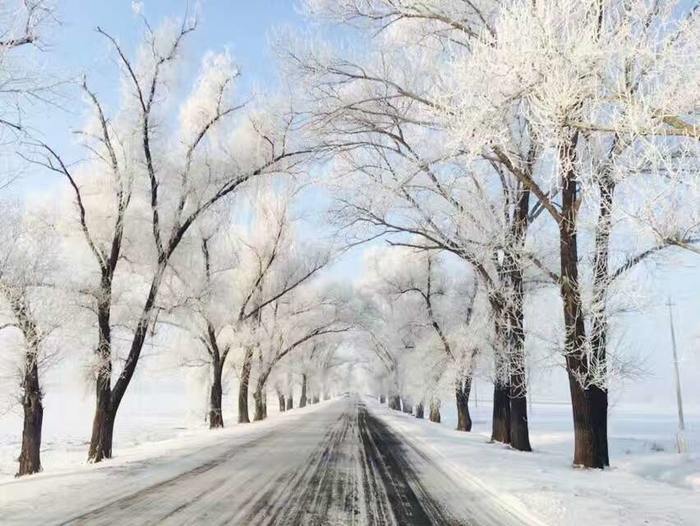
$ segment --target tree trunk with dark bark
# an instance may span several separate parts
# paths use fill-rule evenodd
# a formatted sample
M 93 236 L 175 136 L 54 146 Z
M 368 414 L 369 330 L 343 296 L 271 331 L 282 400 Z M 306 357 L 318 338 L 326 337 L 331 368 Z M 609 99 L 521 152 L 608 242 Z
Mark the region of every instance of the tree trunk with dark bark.
M 461 379 L 456 382 L 455 390 L 456 406 L 458 419 L 457 426 L 457 430 L 468 432 L 472 430 L 472 421 L 470 417 L 468 404 L 471 387 L 471 379 Z
M 416 406 L 415 414 L 416 418 L 421 419 L 425 418 L 424 417 L 424 406 L 423 402 L 419 402 Z
M 302 374 L 302 379 L 301 394 L 299 403 L 299 407 L 302 408 L 306 406 L 307 402 L 307 378 L 306 374 Z
M 531 446 L 529 440 L 529 431 L 527 409 L 527 400 L 525 396 L 519 396 L 513 393 L 513 388 L 511 384 L 510 411 L 510 441 L 511 447 L 520 451 L 531 451 Z
M 591 345 L 599 373 L 604 380 L 591 387 L 589 396 L 592 407 L 591 418 L 595 438 L 602 463 L 605 467 L 609 466 L 609 457 L 607 435 L 608 394 L 607 389 L 607 343 L 608 339 L 607 292 L 610 285 L 609 280 L 609 242 L 612 225 L 612 213 L 616 183 L 607 171 L 599 181 L 600 201 L 596 232 L 596 244 L 594 264 L 594 292 L 591 329 Z
M 110 303 L 109 298 L 104 298 L 98 305 L 98 345 L 96 352 L 98 363 L 97 367 L 95 388 L 96 396 L 96 407 L 93 421 L 91 438 L 88 456 L 89 462 L 99 462 L 106 458 L 111 458 L 112 454 L 113 429 L 116 412 L 113 406 L 113 401 L 111 385 L 112 366 L 111 355 L 111 344 Z M 101 290 L 111 290 L 111 286 L 104 275 Z
M 292 375 L 288 374 L 287 382 L 288 388 L 288 392 L 286 398 L 286 409 L 291 411 L 294 407 L 293 396 L 294 389 L 293 386 Z
M 379 402 L 382 404 L 386 403 L 386 395 L 382 393 L 379 397 Z
M 92 462 L 98 462 L 112 457 L 112 448 L 114 421 L 116 416 L 112 406 L 112 392 L 110 387 L 111 363 L 106 370 L 98 373 L 98 377 L 96 383 L 96 407 L 95 414 L 93 419 L 92 432 L 88 456 L 88 460 Z
M 5 297 L 8 301 L 14 317 L 16 326 L 22 333 L 24 341 L 24 364 L 21 383 L 22 393 L 22 402 L 24 417 L 21 450 L 19 458 L 19 467 L 16 476 L 21 476 L 41 471 L 40 455 L 42 431 L 43 413 L 42 394 L 39 375 L 39 358 L 41 339 L 37 325 L 31 311 L 26 294 L 26 289 L 15 289 L 3 283 L 1 289 Z
M 435 423 L 441 423 L 441 416 L 440 409 L 441 403 L 439 399 L 433 398 L 430 403 L 429 420 Z
M 41 472 L 40 454 L 43 414 L 42 393 L 40 388 L 37 358 L 38 349 L 27 351 L 24 376 L 22 383 L 24 391 L 22 401 L 24 416 L 21 452 L 19 458 L 19 468 L 16 476 L 20 476 Z
M 320 398 L 318 394 L 314 394 L 313 399 L 312 397 L 313 404 L 318 404 L 320 402 Z
M 401 410 L 401 400 L 399 395 L 390 395 L 389 398 L 389 408 L 395 410 Z
M 412 414 L 413 410 L 412 402 L 410 398 L 408 397 L 402 397 L 401 402 L 402 407 L 402 411 L 407 414 Z
M 589 368 L 586 354 L 586 331 L 579 285 L 577 231 L 578 191 L 575 165 L 577 138 L 575 133 L 571 140 L 560 148 L 560 157 L 565 170 L 563 179 L 561 212 L 562 218 L 559 226 L 560 238 L 560 289 L 563 302 L 565 333 L 565 355 L 571 396 L 574 425 L 574 465 L 590 468 L 603 468 L 609 464 L 607 445 L 607 393 L 595 385 L 589 386 Z
M 88 458 L 92 462 L 98 462 L 112 457 L 112 445 L 115 414 L 111 406 L 111 391 L 108 389 L 102 389 L 98 386 L 95 415 L 93 420 L 92 433 Z
M 522 249 L 524 245 L 529 219 L 529 191 L 523 187 L 520 192 L 516 213 L 512 226 L 513 236 L 515 246 L 507 252 L 505 257 L 507 282 L 512 296 L 506 305 L 505 309 L 508 322 L 505 330 L 508 348 L 510 393 L 510 443 L 513 448 L 522 451 L 531 451 L 527 410 L 527 390 L 524 321 L 524 299 Z
M 569 380 L 572 399 L 572 407 L 574 422 L 574 465 L 589 468 L 595 468 L 602 469 L 609 465 L 607 442 L 607 393 L 594 385 L 585 390 L 574 376 L 570 375 Z
M 220 428 L 224 427 L 224 424 L 222 412 L 222 398 L 223 394 L 222 389 L 222 371 L 221 366 L 217 363 L 213 363 L 213 374 L 212 383 L 210 391 L 209 412 L 209 425 L 210 429 Z
M 256 390 L 253 395 L 254 401 L 254 421 L 260 421 L 264 419 L 264 410 L 262 397 L 262 393 Z
M 285 401 L 285 397 L 284 394 L 279 391 L 277 393 L 279 404 L 279 411 L 283 413 L 286 409 Z
M 510 444 L 510 387 L 507 385 L 501 385 L 497 380 L 494 384 L 493 405 L 492 430 L 492 441 L 506 444 Z
M 98 462 L 105 458 L 110 458 L 112 453 L 113 434 L 117 411 L 134 375 L 150 326 L 157 296 L 163 276 L 167 267 L 167 259 L 159 260 L 159 264 L 153 277 L 148 294 L 135 329 L 126 360 L 113 388 L 110 389 L 111 375 L 111 355 L 109 315 L 109 308 L 105 317 L 101 313 L 102 308 L 98 309 L 98 321 L 100 332 L 98 354 L 101 363 L 96 384 L 98 393 L 89 454 L 89 461 Z M 108 343 L 104 344 L 103 339 Z
M 253 347 L 248 347 L 245 352 L 244 359 L 241 371 L 241 375 L 239 387 L 238 400 L 238 423 L 249 423 L 248 392 L 253 356 Z
M 527 383 L 525 369 L 524 332 L 523 325 L 523 301 L 522 274 L 517 263 L 514 263 L 513 267 L 518 267 L 510 273 L 511 285 L 514 296 L 508 309 L 509 320 L 507 334 L 509 350 L 510 372 L 509 382 L 510 416 L 510 443 L 513 448 L 522 451 L 531 451 L 529 439 L 529 431 L 527 409 Z

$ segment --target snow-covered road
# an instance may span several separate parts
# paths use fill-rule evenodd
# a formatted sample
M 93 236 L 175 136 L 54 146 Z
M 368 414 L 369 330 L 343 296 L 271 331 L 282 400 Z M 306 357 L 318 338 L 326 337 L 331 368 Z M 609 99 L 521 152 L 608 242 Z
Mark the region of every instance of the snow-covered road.
M 403 440 L 367 408 L 361 399 L 348 396 L 322 405 L 298 418 L 281 421 L 248 438 L 212 448 L 212 454 L 193 465 L 176 457 L 168 460 L 177 465 L 190 464 L 188 469 L 145 485 L 134 484 L 133 488 L 116 496 L 101 492 L 96 484 L 110 485 L 110 476 L 85 481 L 84 494 L 91 495 L 90 500 L 76 498 L 72 510 L 70 502 L 61 502 L 61 513 L 48 509 L 56 500 L 56 491 L 46 490 L 35 496 L 31 509 L 15 506 L 3 520 L 18 524 L 35 523 L 102 524 L 205 524 L 364 525 L 455 524 L 484 525 L 521 524 L 519 520 L 504 509 L 485 509 L 485 498 L 463 486 L 419 449 Z M 80 482 L 70 486 L 74 495 L 80 494 Z

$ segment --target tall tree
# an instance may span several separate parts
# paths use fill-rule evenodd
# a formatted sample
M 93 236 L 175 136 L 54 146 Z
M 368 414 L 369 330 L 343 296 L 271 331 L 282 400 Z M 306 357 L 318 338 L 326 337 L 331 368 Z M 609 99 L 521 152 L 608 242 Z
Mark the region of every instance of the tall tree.
M 238 71 L 227 54 L 210 54 L 205 57 L 200 74 L 189 97 L 183 102 L 173 99 L 175 92 L 167 89 L 169 80 L 175 78 L 184 41 L 196 28 L 196 20 L 184 20 L 181 25 L 167 24 L 153 32 L 148 24 L 137 62 L 132 60 L 114 37 L 98 28 L 115 53 L 125 85 L 124 98 L 117 123 L 110 120 L 98 98 L 87 86 L 83 87 L 93 109 L 96 131 L 85 130 L 86 151 L 91 152 L 96 172 L 104 175 L 113 199 L 111 205 L 89 203 L 81 190 L 81 176 L 49 145 L 40 145 L 45 158 L 35 160 L 66 177 L 74 193 L 80 229 L 100 274 L 93 293 L 98 329 L 96 380 L 96 408 L 88 459 L 96 462 L 111 456 L 113 431 L 117 412 L 136 370 L 150 328 L 156 321 L 158 295 L 173 255 L 199 218 L 223 200 L 230 199 L 251 180 L 293 170 L 309 151 L 291 133 L 296 116 L 286 110 L 256 108 L 243 111 L 243 106 L 231 104 L 231 93 Z M 145 293 L 136 308 L 135 321 L 127 330 L 129 342 L 124 363 L 113 384 L 114 349 L 112 320 L 114 283 L 124 256 L 125 229 L 136 198 L 140 209 L 148 218 L 151 241 L 138 247 L 146 254 L 146 272 L 143 276 Z M 172 130 L 171 141 L 165 140 L 169 102 L 181 103 L 179 126 Z M 97 236 L 96 216 L 105 211 L 111 228 Z M 234 140 L 233 146 L 226 143 L 226 130 Z
M 611 297 L 621 276 L 645 259 L 671 247 L 688 246 L 696 241 L 695 226 L 671 221 L 672 228 L 640 236 L 629 220 L 647 207 L 653 192 L 639 192 L 631 210 L 624 210 L 616 195 L 651 184 L 661 174 L 666 182 L 677 181 L 679 174 L 687 174 L 688 148 L 696 148 L 696 134 L 690 124 L 698 101 L 681 93 L 681 87 L 698 81 L 698 67 L 683 58 L 697 53 L 698 12 L 660 3 L 601 1 L 579 2 L 563 1 L 518 3 L 503 9 L 495 21 L 493 35 L 484 35 L 455 65 L 455 96 L 442 110 L 447 115 L 455 115 L 454 130 L 461 137 L 469 136 L 467 149 L 481 152 L 487 147 L 505 164 L 516 158 L 499 130 L 515 109 L 528 122 L 530 138 L 537 146 L 528 171 L 517 168 L 511 171 L 556 225 L 559 273 L 547 272 L 560 291 L 564 324 L 563 352 L 569 379 L 575 430 L 574 464 L 601 469 L 609 464 L 607 441 L 607 399 L 610 379 L 615 376 L 615 362 L 609 360 L 608 325 Z M 639 248 L 631 239 L 653 239 L 651 246 Z M 592 240 L 581 236 L 585 224 L 593 224 Z M 590 249 L 593 269 L 586 268 L 585 251 Z M 508 71 L 507 80 L 500 73 Z
M 313 14 L 373 32 L 373 47 L 357 54 L 300 46 L 287 52 L 293 71 L 309 88 L 314 122 L 325 145 L 335 152 L 345 167 L 336 218 L 341 226 L 352 229 L 363 240 L 389 235 L 394 243 L 404 243 L 407 236 L 420 238 L 412 243 L 422 249 L 450 252 L 461 258 L 478 276 L 489 297 L 498 351 L 495 355 L 493 439 L 526 451 L 530 449 L 527 419 L 522 281 L 526 266 L 532 265 L 525 248 L 528 226 L 539 213 L 531 204 L 529 190 L 512 174 L 512 170 L 527 170 L 534 153 L 527 123 L 515 115 L 505 127 L 508 142 L 521 158 L 508 164 L 488 149 L 475 155 L 453 148 L 443 119 L 439 116 L 443 106 L 442 95 L 434 87 L 443 84 L 442 73 L 449 66 L 450 56 L 446 51 L 455 46 L 468 53 L 474 41 L 492 32 L 492 21 L 497 3 L 442 0 L 427 5 L 417 1 L 395 2 L 379 0 L 370 2 L 308 2 Z
M 330 261 L 329 251 L 301 243 L 295 228 L 299 220 L 292 211 L 297 188 L 280 181 L 279 184 L 259 185 L 249 195 L 251 211 L 238 221 L 225 214 L 210 214 L 210 221 L 200 224 L 199 242 L 188 243 L 189 250 L 183 250 L 173 263 L 174 314 L 177 324 L 185 329 L 199 344 L 197 352 L 187 360 L 194 365 L 205 364 L 211 368 L 209 427 L 223 427 L 222 407 L 223 373 L 233 349 L 242 349 L 242 356 L 232 355 L 239 371 L 238 423 L 248 423 L 248 389 L 254 362 L 255 342 L 249 342 L 245 336 L 259 324 L 262 310 L 313 279 Z
M 347 298 L 332 285 L 322 285 L 314 282 L 304 287 L 295 289 L 272 303 L 261 312 L 260 323 L 252 334 L 259 357 L 259 365 L 254 393 L 256 421 L 265 418 L 265 387 L 274 369 L 283 359 L 302 354 L 304 349 L 326 341 L 349 331 L 354 327 L 352 313 L 347 307 Z
M 43 221 L 24 212 L 15 204 L 0 202 L 3 221 L 0 230 L 0 240 L 4 250 L 0 257 L 0 331 L 14 333 L 18 336 L 18 363 L 19 381 L 21 392 L 20 399 L 23 411 L 23 427 L 17 477 L 41 471 L 41 443 L 44 408 L 41 377 L 47 365 L 57 357 L 55 343 L 49 340 L 50 335 L 61 324 L 60 315 L 67 309 L 57 301 L 60 294 L 55 286 L 57 263 L 56 240 Z M 11 333 L 6 346 L 11 347 Z

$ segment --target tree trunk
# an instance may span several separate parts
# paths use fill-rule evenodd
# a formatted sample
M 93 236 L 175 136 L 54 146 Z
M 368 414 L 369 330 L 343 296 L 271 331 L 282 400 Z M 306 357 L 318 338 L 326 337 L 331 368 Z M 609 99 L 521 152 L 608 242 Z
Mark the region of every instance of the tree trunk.
M 471 379 L 460 379 L 462 380 L 457 380 L 455 388 L 457 414 L 458 418 L 457 426 L 457 430 L 468 432 L 472 430 L 472 421 L 470 417 L 468 404 L 471 387 Z
M 509 444 L 510 442 L 510 389 L 508 385 L 503 386 L 497 380 L 494 384 L 493 405 L 492 430 L 492 434 L 491 441 Z
M 318 404 L 320 402 L 320 398 L 318 394 L 316 392 L 313 397 L 313 404 Z
M 529 439 L 529 432 L 527 410 L 527 400 L 525 396 L 520 396 L 511 394 L 510 400 L 510 432 L 511 446 L 515 449 L 522 451 L 531 451 Z M 513 387 L 511 384 L 511 393 L 513 392 Z
M 595 386 L 584 389 L 576 378 L 570 375 L 570 388 L 572 399 L 572 407 L 574 422 L 574 433 L 575 439 L 573 464 L 577 466 L 602 469 L 609 465 L 607 441 L 607 392 Z
M 608 391 L 593 385 L 589 390 L 589 396 L 591 407 L 591 422 L 595 444 L 595 450 L 598 456 L 595 467 L 607 467 L 610 465 L 609 458 L 607 426 L 608 408 Z
M 508 319 L 506 330 L 510 375 L 509 379 L 510 385 L 510 443 L 513 448 L 522 451 L 531 451 L 527 411 L 527 389 L 524 324 L 524 301 L 523 278 L 522 247 L 524 247 L 530 210 L 529 203 L 529 191 L 523 187 L 520 192 L 516 214 L 512 226 L 515 249 L 506 252 L 506 266 L 508 282 L 512 297 L 506 304 L 505 308 Z
M 98 462 L 105 458 L 111 458 L 114 426 L 118 409 L 134 375 L 148 332 L 157 295 L 167 264 L 167 260 L 160 260 L 157 268 L 132 339 L 128 355 L 121 371 L 114 384 L 114 388 L 110 388 L 112 366 L 111 361 L 111 353 L 109 315 L 109 306 L 104 314 L 102 307 L 98 307 L 99 343 L 97 352 L 100 359 L 100 367 L 96 384 L 97 396 L 95 416 L 93 422 L 93 428 L 89 453 L 89 461 Z
M 112 366 L 111 355 L 111 341 L 110 306 L 109 295 L 98 304 L 98 346 L 96 350 L 98 365 L 95 388 L 96 396 L 96 406 L 94 415 L 90 445 L 88 455 L 88 462 L 99 462 L 106 458 L 111 458 L 112 454 L 113 430 L 116 411 L 113 405 L 113 399 L 111 385 Z M 102 276 L 101 292 L 112 290 L 108 277 Z
M 279 411 L 283 413 L 286 409 L 285 400 L 285 395 L 278 391 L 277 396 L 278 394 L 279 407 Z
M 293 384 L 292 375 L 288 373 L 287 377 L 288 393 L 286 399 L 286 410 L 290 410 L 294 408 L 293 397 L 293 393 L 294 389 Z
M 386 397 L 384 393 L 380 394 L 379 399 L 380 404 L 382 404 L 386 403 Z
M 209 425 L 210 429 L 225 427 L 222 414 L 222 368 L 217 362 L 213 366 L 213 375 L 210 393 L 209 408 Z
M 112 448 L 115 414 L 110 410 L 105 410 L 98 406 L 93 421 L 93 428 L 89 454 L 89 460 L 92 462 L 99 462 L 104 459 L 108 459 L 112 457 Z
M 16 476 L 31 474 L 41 471 L 40 452 L 43 416 L 42 393 L 40 388 L 37 355 L 38 349 L 27 351 L 24 377 L 22 383 L 24 391 L 22 401 L 24 417 L 21 452 L 19 459 L 19 469 Z
M 114 422 L 116 416 L 112 406 L 112 392 L 110 386 L 111 364 L 109 370 L 99 372 L 96 384 L 96 408 L 93 423 L 88 459 L 91 462 L 98 462 L 112 457 L 112 449 Z
M 254 421 L 260 421 L 264 419 L 265 415 L 265 411 L 263 397 L 263 393 L 261 388 L 257 388 L 253 394 L 254 400 Z
M 266 419 L 268 415 L 267 410 L 267 390 L 263 388 L 262 397 L 262 409 L 263 419 Z
M 607 380 L 607 340 L 608 330 L 607 307 L 607 294 L 609 286 L 609 240 L 612 227 L 612 220 L 611 216 L 614 203 L 614 197 L 616 186 L 614 179 L 606 172 L 599 182 L 600 198 L 599 212 L 596 229 L 596 250 L 594 262 L 594 295 L 592 312 L 591 335 L 591 345 L 595 363 L 599 371 L 598 375 L 603 377 L 603 382 L 598 382 L 591 389 L 590 397 L 591 411 L 591 419 L 594 435 L 603 465 L 609 467 L 609 458 L 607 436 L 607 417 L 608 403 Z
M 430 403 L 429 420 L 435 423 L 441 423 L 441 418 L 440 409 L 441 403 L 439 399 L 433 398 Z
M 390 395 L 389 398 L 389 408 L 395 410 L 401 410 L 401 401 L 399 396 L 397 395 Z
M 306 374 L 302 374 L 302 379 L 301 394 L 299 403 L 299 407 L 302 408 L 306 406 L 307 402 L 307 378 Z
M 402 397 L 402 411 L 407 414 L 412 414 L 413 410 L 412 403 L 411 399 L 408 397 Z
M 423 402 L 419 402 L 416 406 L 415 416 L 419 419 L 423 419 L 424 417 L 424 406 Z
M 529 440 L 529 431 L 527 409 L 527 383 L 525 369 L 523 316 L 522 276 L 519 272 L 512 272 L 517 275 L 513 279 L 516 296 L 510 305 L 510 320 L 508 334 L 510 369 L 509 401 L 510 405 L 510 443 L 513 448 L 522 451 L 531 451 L 531 446 Z
M 588 357 L 586 355 L 586 331 L 579 285 L 577 233 L 577 212 L 578 208 L 577 183 L 575 163 L 577 138 L 575 133 L 571 140 L 560 148 L 560 158 L 566 171 L 563 178 L 560 231 L 560 268 L 561 279 L 560 289 L 563 303 L 565 332 L 565 355 L 571 396 L 574 425 L 574 465 L 590 468 L 603 468 L 609 463 L 607 447 L 607 393 L 594 385 L 589 386 L 590 374 Z
M 244 356 L 243 365 L 241 371 L 241 375 L 239 387 L 238 402 L 238 423 L 249 423 L 248 390 L 252 365 L 253 353 L 253 347 L 248 347 Z

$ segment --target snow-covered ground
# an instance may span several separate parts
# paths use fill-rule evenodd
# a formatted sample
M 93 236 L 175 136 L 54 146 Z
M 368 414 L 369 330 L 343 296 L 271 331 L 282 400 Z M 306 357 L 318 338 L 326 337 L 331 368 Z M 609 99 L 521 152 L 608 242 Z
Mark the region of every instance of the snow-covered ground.
M 225 429 L 211 430 L 202 427 L 187 430 L 168 427 L 154 434 L 147 434 L 140 439 L 133 435 L 131 445 L 122 446 L 113 459 L 97 464 L 88 464 L 85 460 L 85 446 L 61 450 L 49 448 L 47 456 L 52 467 L 38 474 L 20 478 L 4 477 L 0 482 L 0 510 L 4 510 L 7 516 L 33 516 L 32 507 L 38 501 L 46 510 L 36 517 L 36 524 L 60 521 L 76 510 L 86 511 L 92 508 L 138 492 L 142 489 L 156 485 L 211 462 L 220 457 L 223 452 L 255 441 L 280 425 L 289 425 L 324 407 L 326 403 L 322 402 L 282 414 L 276 413 L 266 420 L 252 425 L 233 425 Z M 162 438 L 168 431 L 174 434 L 169 438 Z M 0 524 L 7 524 L 3 519 L 0 512 Z M 153 426 L 165 423 L 154 421 Z
M 574 469 L 571 465 L 573 438 L 570 410 L 565 404 L 534 404 L 530 416 L 532 453 L 521 453 L 504 446 L 488 443 L 490 432 L 490 404 L 481 403 L 471 408 L 474 425 L 472 434 L 454 431 L 456 416 L 452 404 L 444 401 L 442 414 L 444 422 L 436 424 L 389 410 L 375 402 L 370 403 L 371 409 L 383 417 L 392 427 L 419 447 L 427 451 L 448 470 L 458 473 L 460 477 L 485 489 L 515 508 L 526 509 L 537 514 L 547 524 L 587 525 L 610 524 L 696 525 L 700 520 L 700 414 L 689 415 L 687 419 L 690 454 L 682 455 L 675 454 L 675 415 L 672 410 L 612 407 L 610 418 L 610 448 L 612 469 L 604 471 Z
M 151 377 L 150 383 L 141 381 L 125 396 L 117 417 L 114 440 L 114 456 L 118 459 L 142 451 L 148 451 L 151 446 L 165 443 L 174 439 L 185 440 L 208 434 L 209 430 L 204 420 L 207 390 L 205 386 L 198 384 L 193 385 L 184 378 L 176 378 L 172 381 L 162 376 Z M 71 469 L 86 463 L 94 406 L 94 396 L 83 390 L 62 389 L 55 379 L 49 386 L 44 398 L 44 415 L 41 458 L 44 472 Z M 12 410 L 0 415 L 0 481 L 13 478 L 17 470 L 17 459 L 20 450 L 22 425 L 21 406 L 14 404 Z M 237 386 L 233 383 L 224 397 L 223 415 L 226 426 L 231 427 L 237 420 Z M 270 395 L 268 405 L 268 415 L 273 416 L 278 413 L 278 402 Z M 253 409 L 251 400 L 250 415 L 252 419 Z
M 452 400 L 445 400 L 442 407 L 443 423 L 439 425 L 391 411 L 375 402 L 369 402 L 371 410 L 382 416 L 405 437 L 437 459 L 445 469 L 488 492 L 514 509 L 529 510 L 548 524 L 697 524 L 700 516 L 700 414 L 692 412 L 686 416 L 690 454 L 678 455 L 675 451 L 675 408 L 612 406 L 610 417 L 610 444 L 612 468 L 604 472 L 579 470 L 571 468 L 573 438 L 570 410 L 566 404 L 534 404 L 530 414 L 532 454 L 519 453 L 503 446 L 488 443 L 491 405 L 483 400 L 471 406 L 474 428 L 470 434 L 453 431 L 456 420 Z M 86 477 L 101 481 L 104 476 L 137 470 L 138 478 L 129 477 L 124 487 L 112 486 L 115 496 L 132 490 L 134 482 L 147 485 L 204 462 L 223 445 L 239 440 L 248 440 L 280 421 L 299 418 L 323 404 L 281 415 L 276 414 L 276 404 L 271 396 L 268 406 L 272 418 L 261 425 L 241 426 L 235 424 L 234 401 L 228 396 L 224 404 L 227 429 L 213 432 L 206 429 L 200 413 L 187 406 L 188 392 L 173 391 L 142 393 L 127 400 L 117 423 L 114 459 L 96 466 L 85 462 L 92 406 L 90 396 L 48 396 L 42 457 L 44 473 L 18 480 L 14 478 L 21 420 L 17 414 L 3 415 L 0 419 L 0 508 L 26 498 L 29 493 L 41 494 L 60 480 L 63 484 L 84 483 Z M 172 467 L 166 460 L 174 457 L 187 459 Z

